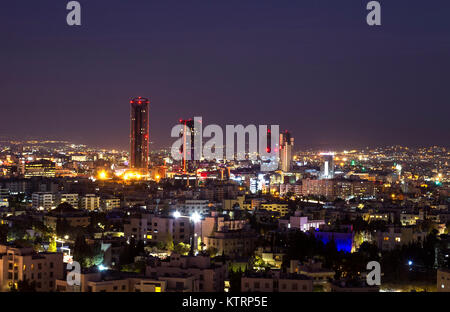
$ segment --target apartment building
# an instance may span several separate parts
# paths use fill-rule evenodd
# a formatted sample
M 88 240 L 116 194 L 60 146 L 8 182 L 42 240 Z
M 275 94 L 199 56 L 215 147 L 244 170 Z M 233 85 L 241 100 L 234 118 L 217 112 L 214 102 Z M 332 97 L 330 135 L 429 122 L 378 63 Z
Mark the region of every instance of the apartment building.
M 321 261 L 317 261 L 313 259 L 309 259 L 309 260 L 305 262 L 300 264 L 298 260 L 291 260 L 290 265 L 290 269 L 291 273 L 299 273 L 308 277 L 313 280 L 313 285 L 324 285 L 322 286 L 328 285 L 328 282 L 334 279 L 335 271 L 323 267 Z
M 94 194 L 88 194 L 80 198 L 80 206 L 82 209 L 89 210 L 96 210 L 100 208 L 100 197 Z
M 52 209 L 56 207 L 55 200 L 55 195 L 49 192 L 37 192 L 32 194 L 32 208 L 36 210 L 45 210 L 47 211 Z
M 35 282 L 37 291 L 49 292 L 55 290 L 55 281 L 62 278 L 63 274 L 63 253 L 37 253 L 31 248 L 23 248 L 12 245 L 0 245 L 0 291 L 5 292 L 9 291 L 13 287 L 17 288 L 19 281 L 27 281 L 31 283 Z
M 59 292 L 165 292 L 167 287 L 167 282 L 163 280 L 154 280 L 131 273 L 127 273 L 114 271 L 106 271 L 100 272 L 95 268 L 89 268 L 80 273 L 80 285 L 69 284 L 67 278 L 56 280 L 56 291 Z
M 52 229 L 56 229 L 57 223 L 59 221 L 66 220 L 71 227 L 85 227 L 89 226 L 90 222 L 90 217 L 82 210 L 76 209 L 66 203 L 62 203 L 56 208 L 47 213 L 44 217 L 44 224 Z
M 191 216 L 193 213 L 197 213 L 201 215 L 208 215 L 210 210 L 214 205 L 208 200 L 195 200 L 191 199 L 193 200 L 184 200 L 183 202 L 177 203 L 171 206 L 171 209 L 179 212 L 183 215 Z
M 289 218 L 287 219 L 279 219 L 279 228 L 282 229 L 297 229 L 305 232 L 310 230 L 311 229 L 319 229 L 322 225 L 326 225 L 324 220 L 309 220 L 307 216 L 302 216 L 301 212 L 300 211 L 296 211 L 293 216 L 289 216 Z
M 245 257 L 250 255 L 254 252 L 256 244 L 256 236 L 254 232 L 246 229 L 230 231 L 215 231 L 208 235 L 204 236 L 204 243 L 206 249 L 213 248 L 217 251 L 217 255 L 225 255 L 231 258 L 238 258 Z
M 309 278 L 301 274 L 283 273 L 276 271 L 268 271 L 270 272 L 258 273 L 249 273 L 244 275 L 241 279 L 241 291 L 244 292 L 313 292 L 313 281 Z
M 75 193 L 72 194 L 68 193 L 62 193 L 57 196 L 57 203 L 59 204 L 63 203 L 67 203 L 71 205 L 72 207 L 77 209 L 79 206 L 79 195 Z
M 287 214 L 289 213 L 289 209 L 288 204 L 282 203 L 262 203 L 260 207 L 262 209 L 264 209 L 273 212 L 279 213 L 281 217 L 283 217 Z
M 206 236 L 211 235 L 215 231 L 240 230 L 244 228 L 247 223 L 247 219 L 231 216 L 228 214 L 221 214 L 216 211 L 212 211 L 209 216 L 206 216 L 201 222 L 201 230 L 202 242 Z
M 185 216 L 174 217 L 172 216 L 164 216 L 142 213 L 135 213 L 127 217 L 124 223 L 124 235 L 127 239 L 132 238 L 139 240 L 158 242 L 165 242 L 171 237 L 175 243 L 183 242 L 184 243 L 190 243 L 194 232 L 194 228 L 189 217 Z
M 109 198 L 101 198 L 100 204 L 101 208 L 105 211 L 109 211 L 115 209 L 119 209 L 121 206 L 121 202 L 120 198 L 111 197 Z
M 227 273 L 227 265 L 222 263 L 215 263 L 208 255 L 186 256 L 182 256 L 174 253 L 166 260 L 158 260 L 146 267 L 146 276 L 152 279 L 163 280 L 167 281 L 167 291 L 174 291 L 178 289 L 204 292 L 224 292 L 224 280 Z
M 437 270 L 437 292 L 450 292 L 450 269 L 446 269 L 442 268 Z
M 427 235 L 427 232 L 418 232 L 415 228 L 411 226 L 407 227 L 402 227 L 390 226 L 386 232 L 381 232 L 377 234 L 376 240 L 378 247 L 382 250 L 390 250 L 394 249 L 398 246 L 406 245 L 412 243 L 416 242 L 423 243 Z

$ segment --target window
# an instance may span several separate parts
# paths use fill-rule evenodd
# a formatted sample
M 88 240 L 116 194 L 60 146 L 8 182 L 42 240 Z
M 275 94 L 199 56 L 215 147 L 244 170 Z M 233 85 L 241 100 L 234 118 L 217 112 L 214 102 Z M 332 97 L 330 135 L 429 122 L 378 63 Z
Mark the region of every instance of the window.
M 260 283 L 259 282 L 255 282 L 254 284 L 254 288 L 255 288 L 259 289 L 260 287 Z
M 53 262 L 50 262 L 50 268 L 53 268 L 54 266 Z
M 295 283 L 293 283 L 292 286 L 292 290 L 298 290 L 298 285 Z

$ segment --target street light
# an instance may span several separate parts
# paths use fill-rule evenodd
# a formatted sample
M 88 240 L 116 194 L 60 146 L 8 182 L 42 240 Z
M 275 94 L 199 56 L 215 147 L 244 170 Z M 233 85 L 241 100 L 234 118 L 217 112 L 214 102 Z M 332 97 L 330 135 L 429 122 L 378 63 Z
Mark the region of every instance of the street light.
M 190 216 L 190 220 L 195 223 L 197 223 L 201 221 L 201 217 L 199 213 L 195 212 Z
M 190 217 L 190 221 L 192 225 L 192 229 L 190 239 L 191 247 L 191 251 L 195 250 L 194 249 L 194 243 L 198 243 L 197 242 L 196 224 L 200 222 L 201 220 L 201 215 L 197 212 L 193 212 Z M 195 249 L 196 250 L 198 250 L 198 246 L 196 244 Z M 194 237 L 192 237 L 192 233 L 194 233 Z M 200 228 L 201 230 L 201 225 Z

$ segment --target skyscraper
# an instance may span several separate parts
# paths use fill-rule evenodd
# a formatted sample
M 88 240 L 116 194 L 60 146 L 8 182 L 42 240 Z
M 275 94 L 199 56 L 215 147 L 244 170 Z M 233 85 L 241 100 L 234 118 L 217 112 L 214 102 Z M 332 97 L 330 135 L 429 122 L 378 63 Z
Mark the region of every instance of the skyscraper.
M 286 130 L 285 133 L 281 133 L 280 136 L 280 151 L 279 149 L 280 155 L 280 169 L 285 172 L 287 172 L 291 171 L 292 167 L 292 150 L 294 143 L 294 138 L 292 138 L 290 133 Z
M 145 98 L 139 97 L 130 101 L 131 106 L 130 127 L 130 167 L 144 171 L 148 171 L 149 134 L 149 114 L 148 110 L 149 106 L 149 100 Z
M 334 178 L 334 153 L 323 153 L 319 154 L 323 157 L 323 163 L 321 167 L 321 171 L 320 176 L 323 179 L 330 179 Z
M 195 137 L 197 133 L 196 130 L 196 121 L 193 119 L 183 120 L 185 119 L 179 119 L 180 124 L 184 126 L 180 133 L 180 137 L 184 137 L 184 142 L 180 149 L 180 153 L 182 153 L 182 159 L 181 163 L 184 172 L 192 170 L 195 166 L 196 162 L 194 159 L 195 151 Z M 201 127 L 201 125 L 197 124 L 198 127 Z

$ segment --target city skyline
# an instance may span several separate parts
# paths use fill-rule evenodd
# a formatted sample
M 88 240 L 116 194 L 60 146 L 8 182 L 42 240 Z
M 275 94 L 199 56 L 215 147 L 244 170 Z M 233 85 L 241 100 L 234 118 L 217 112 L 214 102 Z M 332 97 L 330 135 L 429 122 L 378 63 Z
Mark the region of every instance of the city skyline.
M 398 144 L 412 146 L 448 145 L 449 124 L 447 120 L 449 96 L 445 89 L 450 66 L 449 22 L 445 15 L 447 3 L 428 7 L 427 15 L 422 12 L 422 1 L 398 1 L 384 4 L 382 31 L 368 28 L 364 21 L 365 3 L 357 5 L 324 1 L 316 4 L 254 2 L 209 4 L 201 2 L 201 10 L 194 4 L 155 4 L 136 1 L 126 8 L 118 1 L 109 1 L 109 14 L 103 14 L 103 4 L 83 3 L 83 25 L 77 30 L 64 25 L 65 6 L 56 6 L 50 1 L 27 4 L 28 10 L 23 12 L 20 2 L 5 4 L 8 14 L 0 19 L 0 30 L 8 29 L 10 34 L 0 33 L 2 40 L 9 43 L 2 49 L 1 108 L 9 113 L 0 126 L 1 137 L 28 138 L 52 138 L 108 148 L 128 149 L 128 99 L 139 95 L 150 98 L 150 150 L 171 146 L 170 129 L 183 116 L 203 116 L 206 122 L 216 124 L 278 124 L 296 137 L 295 149 L 306 147 L 345 147 L 380 146 Z M 45 12 L 49 18 L 44 19 L 34 12 Z

